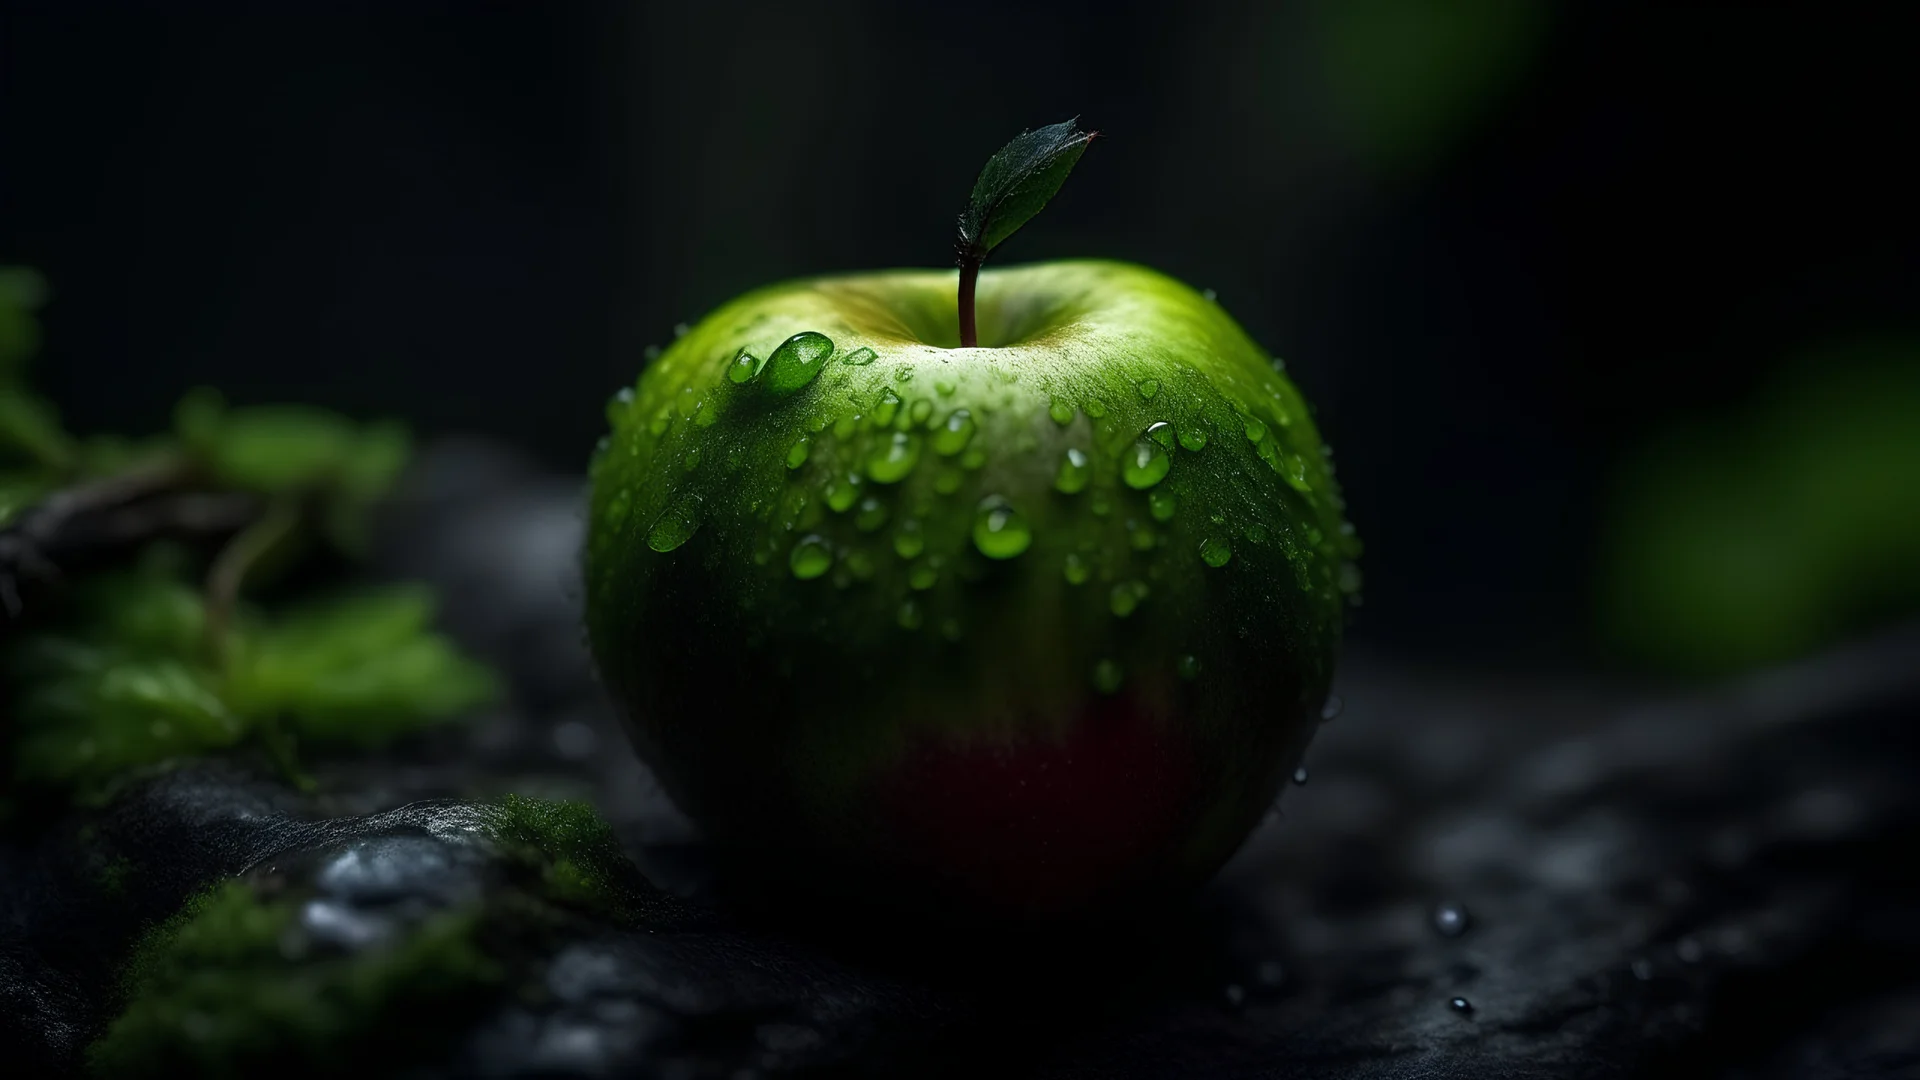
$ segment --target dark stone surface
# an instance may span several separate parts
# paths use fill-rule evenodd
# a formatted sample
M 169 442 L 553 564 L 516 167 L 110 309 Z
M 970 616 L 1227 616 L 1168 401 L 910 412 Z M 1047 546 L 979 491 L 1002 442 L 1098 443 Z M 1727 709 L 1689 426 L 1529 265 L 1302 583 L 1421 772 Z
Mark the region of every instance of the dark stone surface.
M 448 626 L 511 677 L 513 701 L 464 730 L 440 733 L 386 759 L 315 763 L 324 796 L 297 799 L 240 762 L 195 764 L 131 790 L 103 814 L 36 839 L 0 841 L 0 1058 L 42 1073 L 68 1069 L 105 1020 L 106 992 L 133 936 L 204 886 L 232 876 L 306 890 L 302 930 L 332 948 L 354 950 L 402 933 L 425 913 L 499 894 L 502 854 L 475 834 L 471 800 L 506 793 L 592 799 L 663 895 L 637 928 L 580 920 L 520 964 L 518 985 L 479 1013 L 427 1076 L 1030 1075 L 1044 1077 L 1894 1077 L 1920 1074 L 1920 633 L 1898 632 L 1711 693 L 1665 696 L 1595 681 L 1493 679 L 1415 672 L 1353 657 L 1339 688 L 1348 705 L 1309 751 L 1310 777 L 1200 898 L 1151 924 L 968 939 L 912 924 L 850 928 L 797 909 L 776 920 L 738 915 L 694 835 L 631 756 L 583 658 L 576 612 L 577 483 L 532 474 L 495 449 L 450 444 L 429 455 L 389 520 L 379 566 L 442 585 Z M 117 890 L 102 887 L 98 867 L 109 856 L 130 864 Z

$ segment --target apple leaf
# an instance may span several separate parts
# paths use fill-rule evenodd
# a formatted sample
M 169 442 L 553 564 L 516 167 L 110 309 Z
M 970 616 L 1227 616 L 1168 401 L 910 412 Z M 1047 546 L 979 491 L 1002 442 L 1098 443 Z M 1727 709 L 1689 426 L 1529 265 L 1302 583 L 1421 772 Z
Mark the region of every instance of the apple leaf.
M 968 207 L 959 219 L 958 248 L 961 263 L 975 265 L 1040 211 L 1057 192 L 1097 132 L 1080 132 L 1076 118 L 1020 134 L 997 152 L 982 169 L 973 188 Z

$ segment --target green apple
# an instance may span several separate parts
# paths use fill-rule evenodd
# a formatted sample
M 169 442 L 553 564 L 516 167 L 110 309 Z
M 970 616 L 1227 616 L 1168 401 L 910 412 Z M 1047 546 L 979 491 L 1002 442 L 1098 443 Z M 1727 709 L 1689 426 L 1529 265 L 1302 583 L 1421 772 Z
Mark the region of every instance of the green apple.
M 1050 916 L 1151 899 L 1198 884 L 1221 864 L 1272 804 L 1315 729 L 1334 668 L 1356 544 L 1309 408 L 1281 370 L 1211 298 L 1152 270 L 1117 262 L 1073 261 L 979 273 L 976 347 L 963 348 L 954 271 L 898 271 L 797 281 L 758 290 L 722 306 L 685 333 L 608 406 L 612 430 L 594 459 L 586 593 L 590 644 L 638 749 L 674 798 L 723 848 L 818 887 L 987 915 Z

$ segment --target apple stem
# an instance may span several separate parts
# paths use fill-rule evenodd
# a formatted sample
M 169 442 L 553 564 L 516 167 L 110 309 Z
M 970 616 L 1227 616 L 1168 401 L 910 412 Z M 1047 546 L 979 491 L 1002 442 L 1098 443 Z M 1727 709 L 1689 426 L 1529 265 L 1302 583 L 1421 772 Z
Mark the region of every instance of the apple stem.
M 959 263 L 958 309 L 960 345 L 965 348 L 977 347 L 976 306 L 975 298 L 977 278 L 982 263 L 982 259 L 963 256 Z

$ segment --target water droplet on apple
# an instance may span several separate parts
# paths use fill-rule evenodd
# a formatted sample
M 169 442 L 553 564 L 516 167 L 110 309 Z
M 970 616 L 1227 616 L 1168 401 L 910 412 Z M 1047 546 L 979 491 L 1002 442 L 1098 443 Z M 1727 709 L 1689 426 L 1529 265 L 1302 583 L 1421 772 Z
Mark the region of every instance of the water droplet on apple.
M 853 506 L 858 497 L 862 481 L 856 473 L 832 478 L 826 483 L 825 496 L 828 507 L 835 512 L 844 512 Z
M 888 484 L 899 482 L 912 472 L 919 459 L 920 443 L 917 436 L 902 432 L 894 432 L 871 450 L 867 460 L 867 472 L 869 477 L 877 483 Z
M 1135 386 L 1143 400 L 1150 400 L 1156 396 L 1159 389 L 1159 381 L 1150 378 L 1139 381 Z
M 623 525 L 631 509 L 631 496 L 627 489 L 622 488 L 615 493 L 609 501 L 603 513 L 602 521 L 609 528 L 617 528 Z
M 1170 492 L 1162 490 L 1154 490 L 1149 497 L 1149 507 L 1151 515 L 1155 520 L 1163 522 L 1169 521 L 1176 513 L 1178 500 L 1176 496 Z
M 901 559 L 910 559 L 916 557 L 924 550 L 925 540 L 921 524 L 917 520 L 909 518 L 901 521 L 895 531 L 894 540 L 894 549 Z
M 1149 587 L 1143 582 L 1131 580 L 1114 584 L 1109 593 L 1109 608 L 1113 615 L 1123 618 L 1130 615 L 1149 594 Z
M 1201 669 L 1200 663 L 1197 657 L 1191 654 L 1185 654 L 1178 658 L 1176 666 L 1177 673 L 1182 679 L 1190 681 L 1198 677 Z
M 1067 494 L 1075 494 L 1085 489 L 1091 477 L 1090 461 L 1086 453 L 1076 448 L 1068 448 L 1064 453 L 1056 476 L 1055 485 L 1058 490 Z
M 1176 438 L 1173 426 L 1165 421 L 1160 421 L 1152 424 L 1146 429 L 1145 436 L 1166 450 L 1172 450 L 1176 444 Z
M 730 381 L 735 384 L 747 383 L 760 374 L 764 362 L 743 348 L 728 365 L 727 374 Z
M 925 424 L 931 416 L 933 409 L 933 401 L 923 398 L 915 400 L 909 411 L 909 415 L 913 424 Z
M 854 366 L 865 366 L 872 363 L 878 356 L 872 348 L 863 346 L 848 353 L 842 362 Z
M 951 456 L 964 450 L 975 434 L 976 426 L 970 411 L 964 408 L 954 410 L 932 437 L 932 446 L 935 452 L 943 456 Z
M 796 543 L 790 554 L 789 561 L 790 569 L 794 577 L 803 580 L 815 579 L 826 573 L 833 563 L 832 551 L 824 538 L 816 534 L 809 534 Z
M 1244 426 L 1245 435 L 1249 441 L 1258 444 L 1267 437 L 1267 427 L 1263 422 L 1253 417 L 1247 417 Z
M 872 532 L 882 527 L 888 518 L 888 510 L 885 504 L 876 498 L 869 496 L 861 501 L 855 520 L 856 527 L 863 532 Z
M 1122 476 L 1125 483 L 1135 489 L 1143 490 L 1158 484 L 1167 474 L 1170 468 L 1170 459 L 1164 448 L 1157 443 L 1145 438 L 1137 441 L 1123 458 Z
M 1123 671 L 1119 663 L 1110 658 L 1103 658 L 1095 664 L 1092 671 L 1092 683 L 1099 692 L 1110 694 L 1116 692 L 1121 686 L 1123 679 Z
M 804 331 L 790 337 L 775 350 L 764 365 L 761 385 L 773 394 L 788 395 L 807 387 L 817 376 L 834 351 L 834 343 L 826 335 L 813 331 Z
M 1188 423 L 1179 430 L 1179 444 L 1188 451 L 1198 452 L 1204 449 L 1208 443 L 1209 437 L 1202 422 L 1197 420 Z
M 786 466 L 791 470 L 800 468 L 807 460 L 810 453 L 811 441 L 810 437 L 803 436 L 790 447 L 786 457 Z
M 1025 518 L 1000 496 L 989 496 L 981 502 L 977 510 L 972 534 L 976 548 L 987 557 L 1001 560 L 1013 558 L 1027 550 L 1032 540 L 1032 531 Z
M 1055 423 L 1064 426 L 1070 424 L 1074 417 L 1074 409 L 1065 402 L 1057 398 L 1050 399 L 1048 411 L 1051 418 Z
M 652 525 L 647 535 L 647 544 L 652 550 L 662 553 L 673 551 L 687 542 L 700 529 L 702 501 L 698 495 L 687 493 L 675 498 Z
M 1065 558 L 1063 566 L 1063 577 L 1071 585 L 1079 585 L 1084 583 L 1090 578 L 1090 569 L 1085 560 L 1078 553 L 1069 553 Z
M 634 399 L 634 390 L 630 387 L 621 387 L 608 401 L 605 412 L 608 423 L 617 427 L 631 410 Z
M 895 382 L 904 383 L 911 381 L 914 375 L 914 369 L 910 366 L 903 366 L 896 369 L 894 375 Z
M 898 410 L 902 404 L 902 399 L 890 388 L 886 388 L 883 392 L 873 411 L 873 418 L 876 425 L 883 427 L 891 425 Z
M 938 380 L 935 384 L 936 391 L 941 397 L 950 396 L 956 392 L 957 388 L 957 384 L 951 381 L 945 380 Z
M 1097 420 L 1107 415 L 1107 407 L 1104 402 L 1097 398 L 1087 399 L 1082 408 L 1089 417 Z
M 1202 559 L 1208 566 L 1216 568 L 1225 566 L 1232 559 L 1232 549 L 1229 541 L 1221 537 L 1208 536 L 1202 543 L 1199 550 Z

